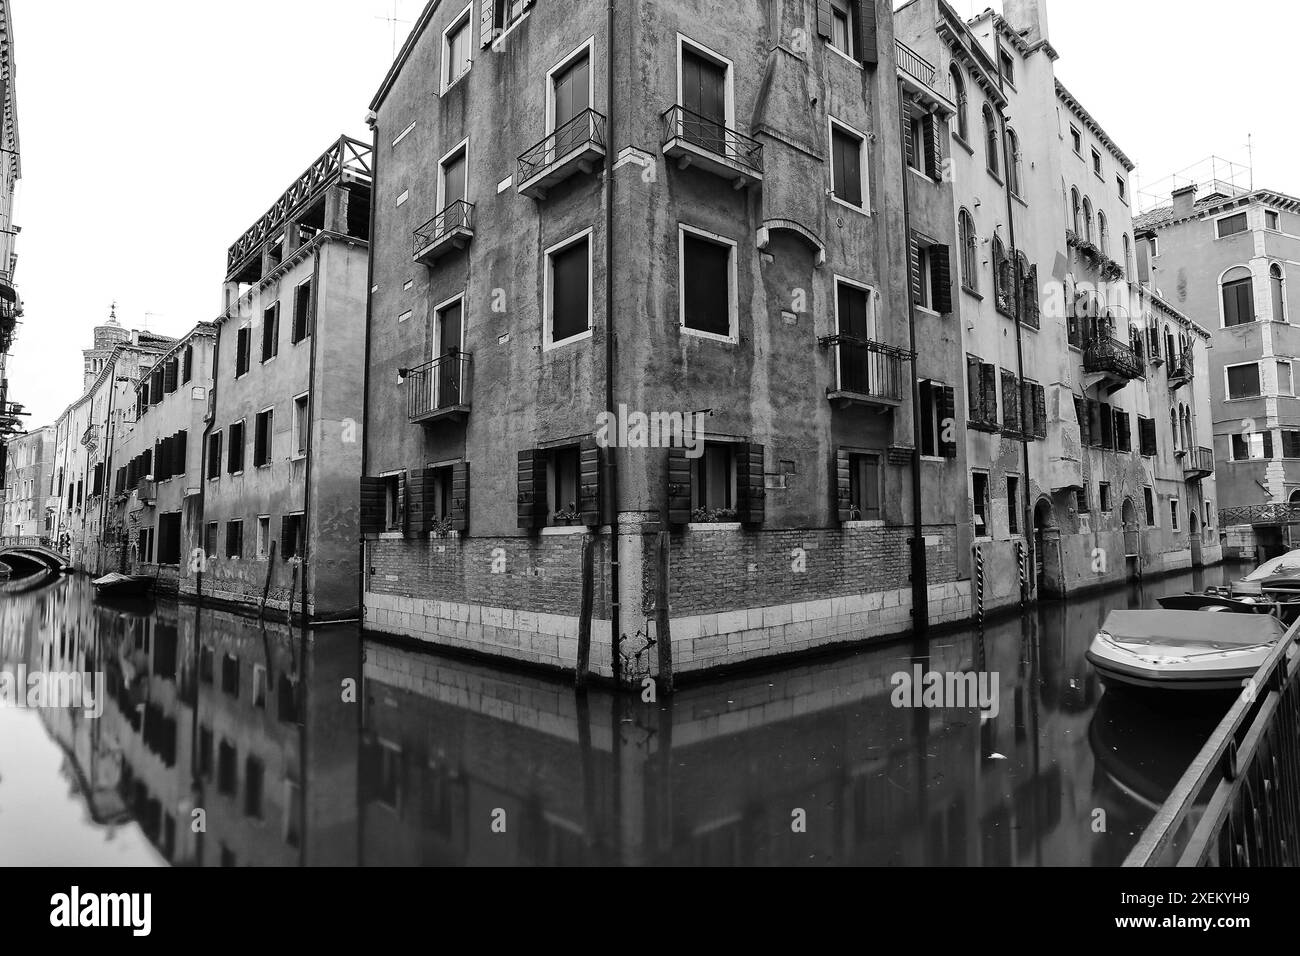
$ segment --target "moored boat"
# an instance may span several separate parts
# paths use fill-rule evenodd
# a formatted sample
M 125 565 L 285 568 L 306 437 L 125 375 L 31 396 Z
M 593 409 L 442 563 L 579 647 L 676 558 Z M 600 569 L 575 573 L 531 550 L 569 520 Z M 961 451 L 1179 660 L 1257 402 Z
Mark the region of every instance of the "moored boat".
M 146 575 L 132 575 L 112 572 L 92 581 L 97 595 L 109 597 L 137 596 L 148 593 L 153 587 L 155 583 L 155 577 Z
M 1267 561 L 1244 577 L 1226 586 L 1213 586 L 1200 593 L 1190 592 L 1162 597 L 1157 599 L 1162 608 L 1173 610 L 1221 610 L 1241 613 L 1272 614 L 1288 626 L 1300 618 L 1300 548 Z

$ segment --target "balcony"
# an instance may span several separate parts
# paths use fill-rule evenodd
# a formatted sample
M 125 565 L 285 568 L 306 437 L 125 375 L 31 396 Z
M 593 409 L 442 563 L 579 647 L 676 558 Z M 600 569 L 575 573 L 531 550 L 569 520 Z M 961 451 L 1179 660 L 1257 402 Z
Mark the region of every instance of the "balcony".
M 1093 340 L 1085 346 L 1083 354 L 1083 385 L 1085 389 L 1100 384 L 1108 395 L 1124 387 L 1128 382 L 1141 376 L 1142 369 L 1136 355 L 1129 346 L 1106 335 Z
M 680 105 L 675 105 L 663 113 L 663 152 L 666 157 L 677 160 L 680 169 L 693 165 L 730 181 L 737 190 L 760 183 L 763 177 L 763 147 L 761 143 L 721 124 L 691 111 Z
M 901 41 L 896 40 L 897 67 L 904 73 L 927 88 L 933 88 L 936 75 L 936 68 L 930 62 Z
M 415 261 L 431 266 L 442 256 L 452 251 L 464 248 L 473 238 L 472 216 L 475 205 L 464 200 L 456 200 L 443 209 L 439 214 L 414 231 L 413 256 Z
M 820 347 L 833 349 L 836 374 L 836 386 L 827 389 L 828 400 L 842 405 L 855 404 L 869 405 L 883 411 L 901 406 L 905 396 L 909 393 L 911 352 L 870 340 L 844 335 L 827 336 L 819 340 Z
M 405 381 L 408 420 L 412 423 L 428 423 L 445 419 L 464 419 L 470 412 L 471 353 L 453 352 L 406 371 Z
M 1197 482 L 1214 474 L 1214 459 L 1212 449 L 1207 447 L 1197 447 L 1188 450 L 1182 461 L 1185 482 Z
M 1171 390 L 1175 390 L 1191 381 L 1194 373 L 1193 353 L 1189 348 L 1182 351 L 1174 363 L 1168 367 L 1168 385 Z
M 538 200 L 545 199 L 548 191 L 561 182 L 579 173 L 586 175 L 592 171 L 596 161 L 606 155 L 605 128 L 605 116 L 588 108 L 571 119 L 518 157 L 517 186 L 519 193 Z

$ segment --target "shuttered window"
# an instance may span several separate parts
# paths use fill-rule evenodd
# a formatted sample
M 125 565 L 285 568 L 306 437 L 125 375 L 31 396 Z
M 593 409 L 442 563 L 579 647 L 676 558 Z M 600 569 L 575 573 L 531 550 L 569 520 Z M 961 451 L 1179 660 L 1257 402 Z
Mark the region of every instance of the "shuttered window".
M 272 438 L 273 412 L 270 408 L 257 414 L 255 422 L 254 465 L 258 467 L 264 466 L 270 463 L 272 455 Z
M 227 465 L 227 472 L 232 473 L 242 472 L 244 467 L 245 442 L 244 437 L 244 422 L 240 421 L 232 424 L 228 430 Z
M 862 207 L 864 194 L 862 170 L 863 138 L 837 125 L 833 125 L 831 134 L 832 170 L 833 178 L 832 187 L 835 198 L 853 206 Z
M 550 341 L 557 343 L 588 331 L 590 319 L 589 238 L 585 236 L 575 242 L 550 254 L 549 265 L 551 284 L 550 306 L 551 314 Z
M 1260 376 L 1258 362 L 1234 366 L 1230 366 L 1226 369 L 1228 394 L 1229 399 L 1234 399 L 1256 397 L 1260 395 Z
M 236 347 L 236 377 L 246 374 L 249 370 L 250 354 L 250 330 L 246 327 L 237 330 Z
M 1224 319 L 1224 325 L 1228 327 L 1255 321 L 1255 312 L 1253 300 L 1253 280 L 1248 269 L 1244 267 L 1236 267 L 1225 273 L 1222 284 L 1222 292 Z
M 685 328 L 729 339 L 733 334 L 731 317 L 732 311 L 731 275 L 733 247 L 729 244 L 718 242 L 684 229 L 681 234 L 682 306 L 682 320 Z
M 265 363 L 278 354 L 279 327 L 279 302 L 264 310 L 263 319 L 261 354 L 261 361 Z

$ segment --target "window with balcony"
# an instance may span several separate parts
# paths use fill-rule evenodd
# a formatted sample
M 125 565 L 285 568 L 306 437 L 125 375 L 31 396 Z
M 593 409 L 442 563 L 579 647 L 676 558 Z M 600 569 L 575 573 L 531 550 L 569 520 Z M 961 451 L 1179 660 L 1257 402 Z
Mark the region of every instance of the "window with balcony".
M 263 321 L 261 351 L 261 362 L 265 363 L 278 354 L 279 324 L 279 304 L 278 302 L 263 311 Z
M 438 210 L 446 210 L 453 204 L 467 200 L 467 165 L 468 143 L 466 142 L 457 146 L 440 161 L 438 183 Z
M 443 93 L 469 71 L 472 63 L 472 34 L 471 5 L 466 6 L 444 31 L 442 50 L 443 57 L 442 80 Z
M 683 225 L 679 228 L 680 308 L 680 324 L 683 331 L 728 342 L 738 341 L 736 306 L 736 284 L 735 241 Z
M 1229 366 L 1225 367 L 1227 391 L 1229 399 L 1238 399 L 1259 397 L 1261 393 L 1259 363 L 1252 362 Z
M 866 165 L 866 137 L 832 119 L 831 123 L 832 197 L 839 202 L 858 209 L 866 209 L 867 186 L 864 176 Z
M 591 229 L 548 249 L 545 253 L 546 309 L 544 323 L 544 347 L 548 348 L 588 336 L 591 330 L 592 306 L 591 249 Z
M 1245 266 L 1236 266 L 1226 271 L 1221 280 L 1221 294 L 1223 310 L 1223 325 L 1229 327 L 1252 322 L 1256 319 L 1253 300 L 1253 280 L 1249 269 Z
M 550 77 L 550 91 L 551 121 L 548 132 L 564 131 L 553 149 L 556 156 L 563 156 L 589 138 L 590 130 L 586 125 L 574 122 L 586 111 L 592 108 L 592 89 L 590 73 L 590 51 L 586 47 L 559 67 Z

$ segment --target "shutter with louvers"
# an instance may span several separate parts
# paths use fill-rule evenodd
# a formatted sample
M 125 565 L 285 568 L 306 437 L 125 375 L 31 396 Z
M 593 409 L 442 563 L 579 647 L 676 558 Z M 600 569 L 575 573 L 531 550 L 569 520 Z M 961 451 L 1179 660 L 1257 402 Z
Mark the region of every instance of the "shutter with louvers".
M 452 483 L 450 519 L 453 530 L 460 532 L 468 532 L 469 462 L 459 462 L 452 466 Z
M 175 436 L 173 453 L 173 475 L 182 475 L 186 473 L 187 467 L 187 432 L 182 430 Z
M 1045 399 L 1045 388 L 1041 385 L 1034 385 L 1034 434 L 1036 438 L 1043 439 L 1047 438 L 1047 417 Z
M 1139 418 L 1139 433 L 1140 451 L 1143 456 L 1154 456 L 1158 453 L 1157 444 L 1157 438 L 1156 423 L 1154 419 L 1146 418 Z
M 494 38 L 495 12 L 495 7 L 499 0 L 480 0 L 480 45 L 484 47 L 488 46 Z
M 920 245 L 917 237 L 913 234 L 909 240 L 909 261 L 910 279 L 913 302 L 918 304 L 923 301 L 922 277 L 920 259 Z
M 944 458 L 955 458 L 957 454 L 956 436 L 957 432 L 955 397 L 954 388 L 947 386 L 942 386 L 939 392 L 939 425 L 940 429 L 939 438 L 940 456 Z
M 1001 372 L 1002 384 L 1003 417 L 1002 422 L 1004 431 L 1015 432 L 1020 431 L 1018 385 L 1014 373 L 1004 370 Z
M 841 522 L 852 520 L 852 512 L 853 504 L 851 494 L 851 463 L 849 454 L 841 449 L 836 454 L 834 476 L 837 520 Z
M 952 312 L 950 256 L 948 247 L 943 245 L 934 245 L 929 249 L 932 275 L 933 297 L 933 308 L 942 315 Z
M 175 391 L 177 387 L 177 363 L 176 359 L 171 359 L 164 365 L 164 379 L 163 388 L 166 393 L 171 393 Z
M 819 37 L 829 40 L 833 37 L 832 9 L 830 0 L 816 0 L 817 33 Z
M 1021 430 L 1026 440 L 1031 440 L 1034 436 L 1034 390 L 1035 386 L 1031 383 L 1020 381 L 1019 406 L 1021 413 Z
M 1073 398 L 1076 416 L 1079 425 L 1081 445 L 1087 446 L 1091 444 L 1091 437 L 1089 413 L 1086 399 L 1076 394 Z
M 1113 411 L 1109 405 L 1102 403 L 1098 403 L 1098 410 L 1101 427 L 1101 444 L 1104 449 L 1113 450 L 1115 446 L 1114 421 Z
M 593 436 L 587 436 L 581 439 L 579 449 L 580 458 L 579 473 L 579 497 L 578 508 L 583 524 L 590 527 L 599 525 L 601 521 L 600 480 L 600 449 Z
M 545 524 L 547 513 L 546 455 L 542 449 L 525 449 L 518 452 L 517 504 L 518 528 L 533 528 Z
M 879 57 L 878 49 L 876 9 L 874 0 L 858 0 L 857 6 L 856 17 L 858 28 L 858 59 L 865 65 L 876 65 Z
M 363 535 L 382 533 L 386 528 L 385 514 L 386 497 L 385 490 L 385 482 L 383 478 L 363 477 L 360 481 L 360 530 Z M 287 515 L 282 522 L 281 554 L 286 554 L 284 537 L 289 521 Z
M 673 445 L 668 449 L 666 475 L 668 519 L 670 524 L 683 525 L 690 521 L 691 507 L 691 473 L 690 460 L 686 459 L 685 448 Z
M 417 469 L 407 472 L 403 483 L 406 489 L 406 521 L 403 530 L 409 534 L 424 534 L 431 530 L 432 508 L 434 498 L 432 486 L 433 482 L 433 469 Z
M 1117 439 L 1117 447 L 1123 451 L 1131 451 L 1131 437 L 1129 417 L 1127 413 L 1117 412 L 1116 415 Z
M 943 138 L 944 124 L 940 119 L 937 114 L 931 113 L 928 118 L 926 126 L 926 131 L 929 138 L 926 165 L 926 172 L 933 179 L 939 182 L 942 178 L 943 146 Z
M 983 420 L 987 425 L 996 426 L 998 421 L 997 394 L 997 369 L 994 365 L 981 363 L 983 413 Z
M 982 397 L 981 393 L 982 387 L 980 372 L 980 363 L 978 358 L 967 355 L 968 407 L 968 416 L 971 421 L 979 422 L 982 418 L 983 412 Z
M 756 443 L 746 443 L 739 446 L 736 451 L 737 461 L 738 516 L 740 521 L 747 524 L 762 524 L 765 516 L 764 446 Z
M 921 169 L 920 155 L 917 151 L 921 144 L 913 142 L 913 119 L 915 108 L 910 98 L 904 96 L 902 104 L 903 115 L 902 128 L 902 136 L 904 148 L 904 156 L 909 158 L 909 162 Z

